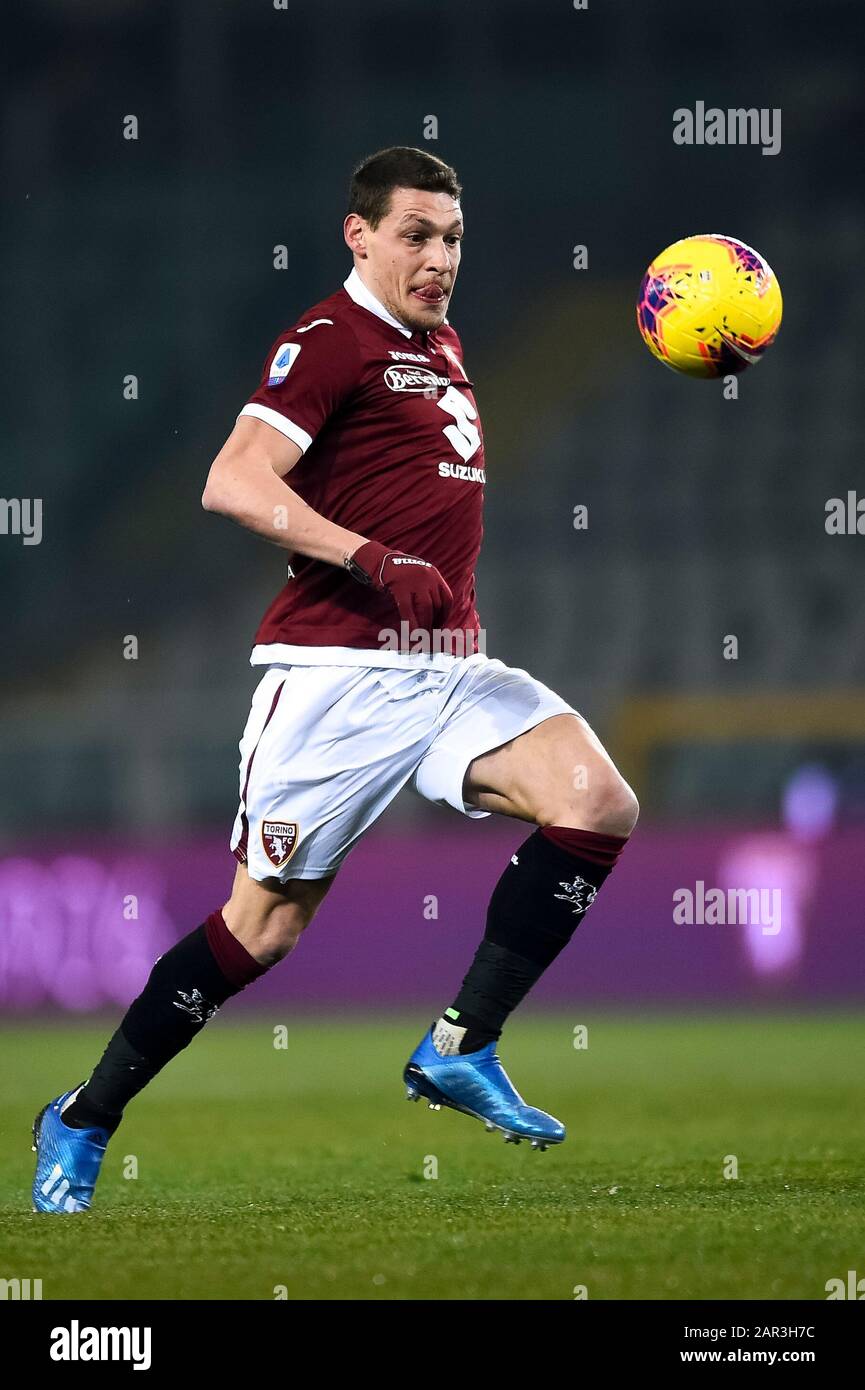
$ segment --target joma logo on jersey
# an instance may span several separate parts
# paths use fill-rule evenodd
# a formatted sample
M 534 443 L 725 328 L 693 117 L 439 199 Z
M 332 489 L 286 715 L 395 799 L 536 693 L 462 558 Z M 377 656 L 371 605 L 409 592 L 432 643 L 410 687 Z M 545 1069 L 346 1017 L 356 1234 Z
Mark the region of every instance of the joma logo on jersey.
M 397 392 L 422 392 L 441 387 L 446 388 L 450 386 L 450 377 L 437 375 L 432 369 L 420 367 L 388 367 L 384 373 L 384 379 L 390 390 Z
M 299 839 L 299 824 L 270 820 L 265 820 L 262 824 L 262 845 L 269 861 L 278 871 L 288 863 L 296 849 Z
M 423 354 L 403 352 L 393 350 L 389 350 L 388 354 L 393 360 L 398 361 L 422 363 L 428 363 L 431 359 L 427 356 Z

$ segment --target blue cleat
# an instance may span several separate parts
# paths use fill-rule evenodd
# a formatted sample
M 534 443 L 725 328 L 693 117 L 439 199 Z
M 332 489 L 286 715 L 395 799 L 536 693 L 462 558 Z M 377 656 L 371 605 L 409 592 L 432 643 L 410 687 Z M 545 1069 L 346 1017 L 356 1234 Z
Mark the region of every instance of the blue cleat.
M 33 1124 L 33 1149 L 37 1154 L 36 1172 L 32 1190 L 33 1211 L 54 1213 L 86 1211 L 90 1207 L 93 1193 L 109 1137 L 109 1132 L 101 1128 L 72 1129 L 63 1122 L 61 1112 L 80 1090 L 79 1086 L 52 1101 L 39 1112 Z
M 409 1100 L 427 1099 L 431 1109 L 450 1108 L 484 1121 L 487 1131 L 498 1130 L 504 1134 L 506 1142 L 518 1143 L 524 1138 L 530 1140 L 532 1148 L 544 1151 L 548 1145 L 560 1143 L 567 1137 L 564 1125 L 554 1117 L 525 1103 L 510 1081 L 495 1050 L 495 1039 L 478 1051 L 464 1055 L 441 1056 L 433 1046 L 431 1028 L 408 1061 L 403 1074 Z

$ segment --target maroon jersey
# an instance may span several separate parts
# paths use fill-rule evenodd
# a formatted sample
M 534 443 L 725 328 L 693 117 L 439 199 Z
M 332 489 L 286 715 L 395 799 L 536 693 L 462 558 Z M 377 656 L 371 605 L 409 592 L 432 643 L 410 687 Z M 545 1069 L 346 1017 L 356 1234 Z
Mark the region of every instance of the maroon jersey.
M 482 509 L 485 474 L 482 430 L 458 335 L 448 324 L 430 332 L 409 330 L 390 315 L 352 271 L 343 288 L 305 312 L 291 328 L 280 334 L 267 358 L 260 385 L 241 413 L 263 419 L 298 444 L 305 452 L 285 481 L 315 510 L 332 521 L 367 538 L 431 562 L 439 569 L 455 596 L 447 628 L 469 634 L 464 654 L 476 650 L 479 622 L 475 606 L 475 567 L 482 539 Z M 392 600 L 354 581 L 343 568 L 298 555 L 290 556 L 293 575 L 270 604 L 257 631 L 254 661 L 281 660 L 279 652 L 261 653 L 260 647 L 274 644 L 382 650 L 382 631 L 400 628 Z

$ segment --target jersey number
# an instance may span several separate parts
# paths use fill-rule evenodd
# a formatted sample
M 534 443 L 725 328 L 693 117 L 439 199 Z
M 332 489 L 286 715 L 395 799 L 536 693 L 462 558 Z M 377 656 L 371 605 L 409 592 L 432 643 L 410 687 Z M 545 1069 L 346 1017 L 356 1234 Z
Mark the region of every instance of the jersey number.
M 443 433 L 455 451 L 466 461 L 477 451 L 481 442 L 480 433 L 473 421 L 477 419 L 477 412 L 466 398 L 451 385 L 437 402 L 438 407 L 453 417 L 456 423 L 443 426 Z

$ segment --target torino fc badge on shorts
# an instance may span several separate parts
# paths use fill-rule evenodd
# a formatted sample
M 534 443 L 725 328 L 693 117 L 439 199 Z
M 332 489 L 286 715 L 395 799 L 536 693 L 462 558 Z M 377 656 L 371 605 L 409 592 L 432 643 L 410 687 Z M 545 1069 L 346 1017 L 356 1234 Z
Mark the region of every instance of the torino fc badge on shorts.
M 262 824 L 262 840 L 264 851 L 272 865 L 279 870 L 288 863 L 297 847 L 299 836 L 299 824 L 272 820 L 264 820 Z

